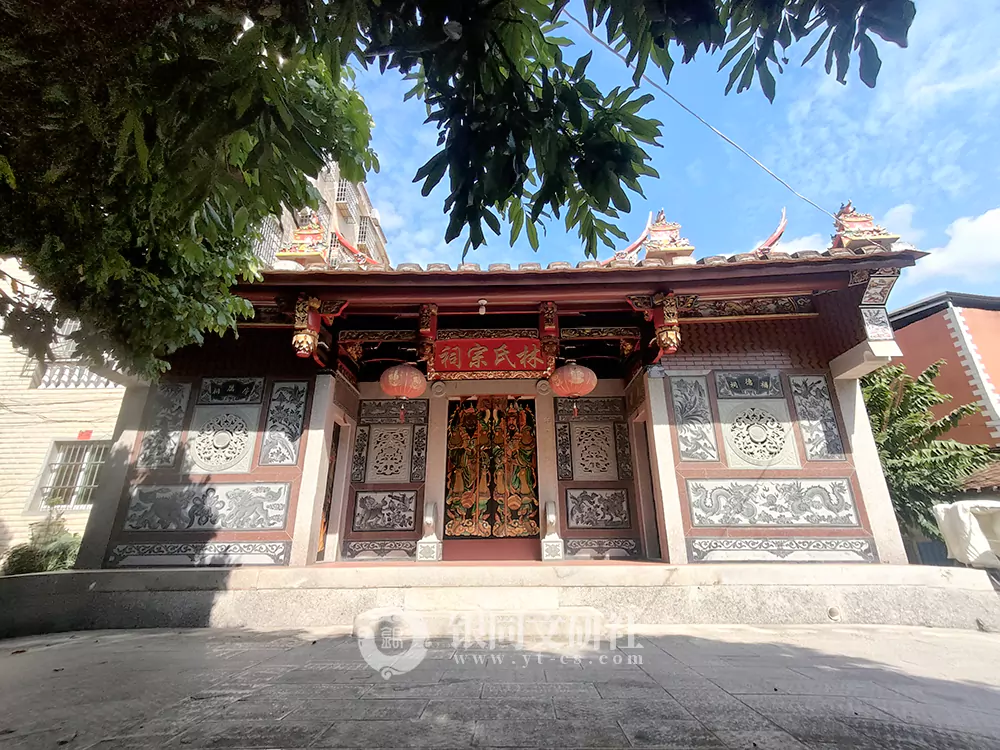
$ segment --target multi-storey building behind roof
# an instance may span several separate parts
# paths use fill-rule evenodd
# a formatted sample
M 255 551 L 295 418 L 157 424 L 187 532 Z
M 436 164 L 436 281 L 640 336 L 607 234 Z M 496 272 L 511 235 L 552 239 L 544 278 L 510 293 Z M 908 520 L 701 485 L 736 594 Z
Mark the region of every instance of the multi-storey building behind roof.
M 939 359 L 945 362 L 935 383 L 939 391 L 952 396 L 952 402 L 937 408 L 936 415 L 942 417 L 957 405 L 971 403 L 979 406 L 978 412 L 966 418 L 944 437 L 968 444 L 985 444 L 1000 448 L 1000 297 L 945 292 L 904 307 L 892 313 L 890 319 L 902 352 L 902 361 L 911 375 L 915 376 Z M 988 494 L 1000 498 L 1000 461 L 969 478 L 965 486 L 971 492 Z

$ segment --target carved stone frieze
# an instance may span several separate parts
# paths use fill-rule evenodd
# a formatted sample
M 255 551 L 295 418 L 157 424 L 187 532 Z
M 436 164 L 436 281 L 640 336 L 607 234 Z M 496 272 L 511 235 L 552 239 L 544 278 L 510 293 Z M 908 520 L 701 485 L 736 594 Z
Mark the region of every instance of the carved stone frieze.
M 635 558 L 639 556 L 639 545 L 634 539 L 570 539 L 564 540 L 565 558 L 587 559 Z
M 106 560 L 108 567 L 184 567 L 260 565 L 288 565 L 291 542 L 285 541 L 240 541 L 236 542 L 148 542 L 115 544 L 112 548 Z
M 260 452 L 259 465 L 294 465 L 298 462 L 300 442 L 303 430 L 308 381 L 280 381 L 272 384 L 264 432 Z
M 811 460 L 841 460 L 845 458 L 843 441 L 835 414 L 827 378 L 821 375 L 814 376 L 793 376 L 789 378 L 791 390 L 807 458 Z
M 555 413 L 557 422 L 570 422 L 625 421 L 625 410 L 624 399 L 620 397 L 585 397 L 580 399 L 555 398 Z M 577 407 L 577 412 L 574 416 L 574 402 Z
M 290 485 L 286 483 L 249 483 L 227 484 L 212 483 L 207 485 L 139 485 L 132 488 L 127 514 L 123 527 L 124 531 L 272 530 L 284 528 L 289 503 Z
M 262 402 L 264 378 L 256 377 L 202 378 L 197 404 L 258 404 Z
M 393 399 L 377 399 L 375 400 L 363 400 L 360 405 L 359 421 L 366 424 L 399 424 L 400 418 L 400 401 Z M 413 399 L 407 401 L 404 417 L 405 424 L 426 424 L 428 417 L 428 399 Z
M 415 341 L 418 335 L 413 331 L 392 329 L 394 330 L 341 330 L 338 334 L 338 342 L 342 344 L 362 343 L 366 342 L 379 343 L 403 343 Z
M 628 503 L 628 495 L 626 489 L 566 489 L 567 527 L 572 528 L 599 529 L 614 529 L 629 528 L 631 524 Z
M 369 491 L 365 490 L 356 492 L 352 529 L 357 532 L 394 531 L 415 531 L 415 522 L 417 495 L 415 490 Z
M 820 526 L 829 527 L 853 527 L 859 524 L 855 502 L 847 479 L 777 479 L 750 481 L 735 479 L 687 479 L 687 491 L 693 525 L 698 527 L 753 526 L 788 527 Z
M 348 559 L 412 559 L 416 556 L 417 541 L 401 540 L 366 540 L 360 541 L 356 540 L 344 541 L 343 550 L 344 557 Z
M 680 457 L 681 461 L 719 461 L 719 456 L 714 422 L 709 401 L 706 378 L 698 376 L 673 376 L 669 378 L 677 432 Z
M 640 329 L 636 327 L 619 327 L 584 327 L 562 328 L 560 332 L 560 338 L 564 340 L 620 339 L 629 339 L 636 340 L 641 337 Z
M 497 328 L 495 329 L 438 329 L 436 339 L 440 341 L 462 339 L 488 339 L 492 338 L 507 339 L 539 338 L 539 330 L 532 328 Z
M 150 425 L 142 440 L 136 465 L 140 468 L 171 468 L 175 462 L 180 443 L 187 406 L 190 397 L 191 385 L 187 383 L 177 383 L 163 382 L 158 385 L 154 394 L 154 403 L 150 418 Z
M 687 539 L 690 562 L 768 561 L 839 562 L 878 562 L 878 557 L 872 540 L 864 538 L 759 538 L 712 537 Z

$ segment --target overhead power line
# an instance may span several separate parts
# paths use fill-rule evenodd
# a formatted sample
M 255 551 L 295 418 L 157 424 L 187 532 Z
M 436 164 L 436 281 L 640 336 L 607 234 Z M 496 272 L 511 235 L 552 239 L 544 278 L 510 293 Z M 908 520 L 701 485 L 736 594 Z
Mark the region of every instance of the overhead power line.
M 798 198 L 830 217 L 836 221 L 836 216 L 797 191 L 787 182 L 781 178 L 759 160 L 738 144 L 715 127 L 669 92 L 666 88 L 643 73 L 641 79 L 666 96 L 672 101 L 744 155 Z M 586 33 L 593 41 L 620 59 L 631 70 L 631 66 L 626 57 L 592 32 L 589 27 L 576 18 L 572 13 L 565 10 L 562 12 Z

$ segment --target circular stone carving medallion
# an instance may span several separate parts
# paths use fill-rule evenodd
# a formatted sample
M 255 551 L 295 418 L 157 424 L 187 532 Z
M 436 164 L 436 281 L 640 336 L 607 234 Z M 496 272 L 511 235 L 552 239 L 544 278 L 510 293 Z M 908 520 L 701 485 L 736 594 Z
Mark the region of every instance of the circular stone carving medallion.
M 751 407 L 736 417 L 733 421 L 731 427 L 732 442 L 739 452 L 751 462 L 760 463 L 771 461 L 781 453 L 786 439 L 786 431 L 778 420 L 771 414 L 759 408 Z
M 212 471 L 222 471 L 235 465 L 245 456 L 250 446 L 250 436 L 247 424 L 242 418 L 234 414 L 224 413 L 213 418 L 203 425 L 194 441 L 194 459 L 201 466 Z

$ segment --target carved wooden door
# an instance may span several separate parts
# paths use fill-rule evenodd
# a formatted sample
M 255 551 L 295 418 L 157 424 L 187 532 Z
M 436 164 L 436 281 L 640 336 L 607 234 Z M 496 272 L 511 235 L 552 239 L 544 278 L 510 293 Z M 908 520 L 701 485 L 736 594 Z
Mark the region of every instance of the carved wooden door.
M 482 397 L 452 403 L 449 409 L 445 536 L 449 538 L 497 538 L 538 536 L 537 464 L 533 402 L 502 397 Z

